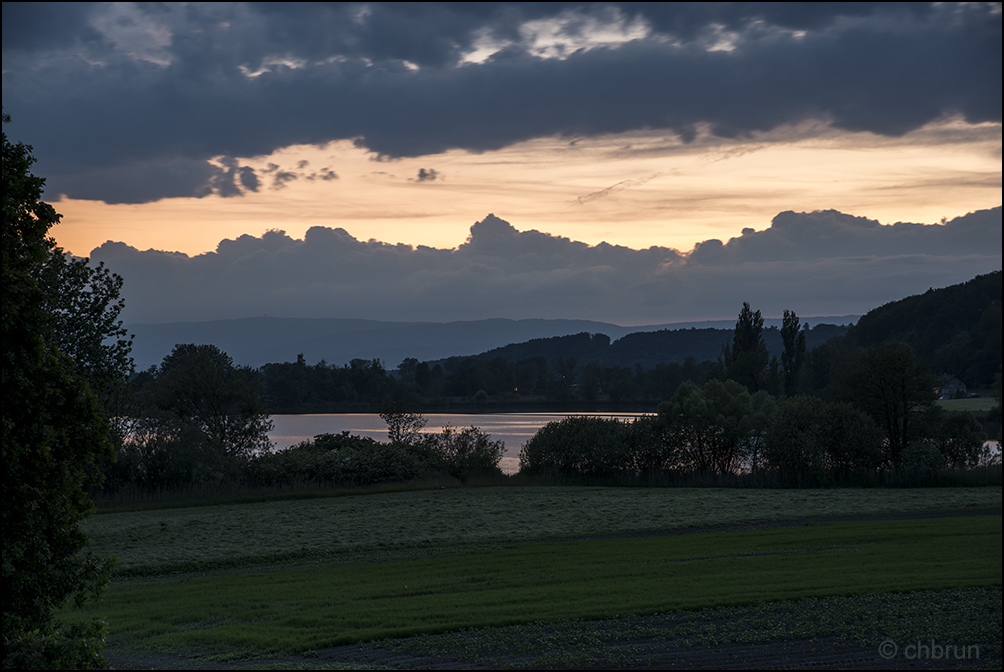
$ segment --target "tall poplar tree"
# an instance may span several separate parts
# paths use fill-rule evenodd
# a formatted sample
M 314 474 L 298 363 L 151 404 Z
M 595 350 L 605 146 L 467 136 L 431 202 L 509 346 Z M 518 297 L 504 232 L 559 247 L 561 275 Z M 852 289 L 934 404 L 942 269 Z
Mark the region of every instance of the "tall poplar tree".
M 736 324 L 732 347 L 725 346 L 721 362 L 724 369 L 725 377 L 744 385 L 751 394 L 766 388 L 765 370 L 769 361 L 769 354 L 763 339 L 763 318 L 759 310 L 753 311 L 748 302 L 744 302 Z
M 799 319 L 794 311 L 785 310 L 783 314 L 781 333 L 783 343 L 782 364 L 784 372 L 784 391 L 787 396 L 794 396 L 798 391 L 798 375 L 805 360 L 806 352 L 806 336 L 799 324 Z

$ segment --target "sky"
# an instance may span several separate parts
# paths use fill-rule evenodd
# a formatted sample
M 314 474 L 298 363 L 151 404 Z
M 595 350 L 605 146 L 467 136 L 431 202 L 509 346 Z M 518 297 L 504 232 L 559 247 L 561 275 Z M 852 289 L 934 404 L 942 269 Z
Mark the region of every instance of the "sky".
M 3 3 L 3 102 L 9 138 L 32 145 L 48 199 L 64 217 L 51 234 L 67 252 L 101 261 L 125 278 L 126 321 L 167 322 L 268 315 L 445 321 L 457 319 L 563 317 L 633 325 L 734 317 L 745 300 L 774 318 L 787 308 L 806 316 L 857 314 L 902 297 L 1001 268 L 1001 5 L 983 4 L 873 3 L 417 3 L 269 4 Z

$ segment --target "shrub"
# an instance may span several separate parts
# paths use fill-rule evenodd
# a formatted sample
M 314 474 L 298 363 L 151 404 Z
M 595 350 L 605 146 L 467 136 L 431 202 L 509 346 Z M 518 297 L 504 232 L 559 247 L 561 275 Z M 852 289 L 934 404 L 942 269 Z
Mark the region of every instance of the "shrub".
M 612 419 L 588 416 L 577 416 L 546 424 L 523 447 L 520 454 L 520 473 L 528 475 L 595 476 L 612 475 L 615 471 L 634 470 L 634 457 L 632 447 L 631 424 Z
M 340 434 L 322 434 L 309 441 L 301 442 L 285 450 L 259 455 L 251 459 L 247 471 L 248 480 L 258 484 L 269 485 L 303 482 L 361 485 L 368 485 L 381 482 L 399 482 L 419 478 L 428 468 L 420 450 L 401 443 L 380 443 L 370 438 L 354 436 L 344 432 Z
M 954 468 L 970 468 L 989 461 L 989 451 L 985 446 L 986 435 L 977 419 L 969 412 L 957 412 L 949 415 L 941 425 L 936 436 L 945 465 Z
M 447 425 L 439 436 L 432 437 L 443 467 L 451 475 L 463 481 L 472 476 L 481 476 L 498 475 L 502 474 L 499 464 L 505 451 L 504 441 L 492 441 L 491 436 L 474 426 L 460 430 Z
M 220 483 L 239 480 L 246 460 L 242 457 L 228 454 L 221 443 L 210 439 L 198 426 L 167 415 L 159 417 L 145 417 L 124 421 L 124 432 L 117 450 L 117 461 L 105 466 L 106 479 L 105 491 L 114 491 L 129 483 L 148 489 L 172 488 L 192 484 Z

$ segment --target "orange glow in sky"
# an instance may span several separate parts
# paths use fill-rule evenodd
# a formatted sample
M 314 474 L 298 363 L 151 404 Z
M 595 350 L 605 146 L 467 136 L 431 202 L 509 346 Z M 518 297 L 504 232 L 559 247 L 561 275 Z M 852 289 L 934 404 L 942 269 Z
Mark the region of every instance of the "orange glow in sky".
M 193 255 L 214 250 L 221 240 L 278 228 L 299 239 L 310 226 L 341 227 L 357 238 L 452 249 L 466 240 L 470 226 L 492 212 L 521 230 L 536 229 L 594 245 L 602 241 L 638 249 L 656 245 L 688 251 L 701 240 L 739 236 L 743 228 L 766 229 L 777 212 L 833 209 L 890 223 L 901 221 L 932 223 L 1001 204 L 1001 124 L 970 125 L 949 119 L 897 138 L 835 131 L 820 124 L 783 128 L 741 140 L 725 140 L 705 134 L 689 145 L 664 134 L 643 132 L 587 138 L 543 138 L 480 154 L 457 150 L 419 158 L 384 161 L 344 140 L 323 146 L 293 146 L 263 157 L 241 157 L 241 165 L 252 165 L 264 179 L 258 192 L 236 197 L 177 198 L 137 205 L 108 205 L 102 202 L 49 198 L 64 218 L 52 232 L 61 247 L 81 257 L 108 240 L 143 249 L 178 251 Z M 274 176 L 281 171 L 296 176 L 278 184 Z M 321 179 L 327 169 L 337 174 L 337 179 Z

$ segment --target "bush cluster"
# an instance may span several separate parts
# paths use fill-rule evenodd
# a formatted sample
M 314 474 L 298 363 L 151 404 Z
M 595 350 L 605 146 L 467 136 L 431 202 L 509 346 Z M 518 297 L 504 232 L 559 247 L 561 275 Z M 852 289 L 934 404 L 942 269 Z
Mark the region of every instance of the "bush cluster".
M 397 440 L 385 443 L 343 432 L 339 434 L 322 434 L 281 451 L 259 454 L 251 459 L 246 468 L 247 480 L 254 484 L 272 486 L 297 483 L 336 484 L 360 486 L 389 482 L 402 482 L 445 473 L 464 482 L 470 477 L 500 475 L 499 463 L 504 453 L 504 442 L 496 441 L 476 427 L 461 429 L 446 427 L 441 434 L 418 434 L 394 435 Z
M 339 434 L 322 434 L 282 450 L 263 450 L 250 455 L 234 454 L 190 424 L 162 418 L 132 420 L 125 429 L 126 438 L 120 442 L 118 461 L 106 465 L 105 493 L 110 494 L 129 485 L 145 491 L 182 489 L 194 485 L 242 484 L 249 486 L 279 487 L 309 484 L 357 486 L 408 481 L 447 475 L 464 482 L 469 478 L 501 475 L 500 462 L 506 447 L 476 427 L 462 428 L 447 427 L 440 434 L 422 434 L 418 432 L 393 432 L 396 441 L 384 442 L 343 432 Z
M 762 391 L 754 394 L 734 381 L 709 381 L 703 389 L 685 382 L 671 400 L 660 405 L 658 415 L 639 418 L 632 422 L 589 416 L 571 417 L 543 426 L 520 452 L 520 474 L 532 476 L 583 477 L 663 477 L 664 482 L 679 482 L 682 475 L 712 477 L 716 480 L 743 475 L 753 484 L 802 487 L 847 483 L 874 483 L 881 474 L 896 473 L 898 479 L 926 478 L 945 470 L 973 468 L 988 461 L 979 424 L 970 414 L 945 417 L 936 409 L 929 412 L 909 449 L 899 456 L 892 455 L 887 437 L 868 414 L 846 403 L 827 403 L 815 397 L 799 396 L 777 399 Z
M 284 450 L 260 454 L 250 460 L 246 469 L 247 480 L 254 484 L 273 486 L 295 483 L 340 484 L 362 486 L 383 482 L 399 482 L 418 478 L 428 471 L 430 465 L 424 452 L 406 443 L 381 443 L 370 438 L 355 436 L 345 432 L 339 434 L 322 434 Z
M 592 416 L 576 416 L 549 423 L 540 429 L 523 447 L 520 454 L 520 473 L 525 475 L 574 476 L 608 476 L 645 467 L 659 438 L 651 418 L 643 417 L 631 422 Z

